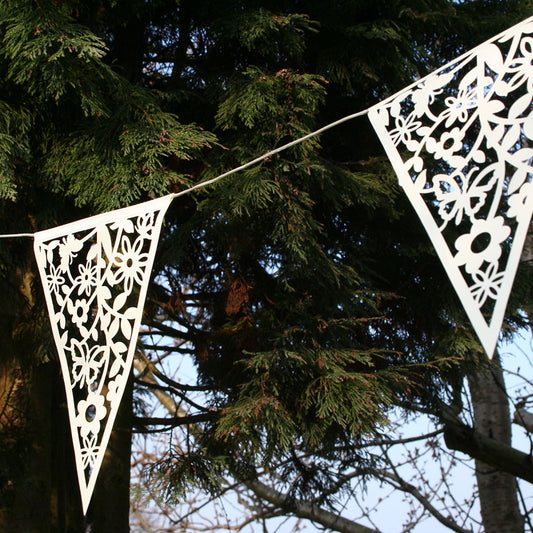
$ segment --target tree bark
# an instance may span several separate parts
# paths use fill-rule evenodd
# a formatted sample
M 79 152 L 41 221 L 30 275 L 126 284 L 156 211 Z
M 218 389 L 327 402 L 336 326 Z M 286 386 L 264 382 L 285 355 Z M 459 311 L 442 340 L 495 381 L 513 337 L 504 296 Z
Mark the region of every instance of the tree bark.
M 42 392 L 47 393 L 46 379 L 34 386 L 33 380 L 26 370 L 12 361 L 2 368 L 2 394 L 3 400 L 0 406 L 2 417 L 0 422 L 1 456 L 0 462 L 1 496 L 0 524 L 3 530 L 14 533 L 46 531 L 44 523 L 50 527 L 51 517 L 50 501 L 51 489 L 50 453 L 51 429 L 49 425 L 49 398 L 40 398 Z M 39 377 L 40 372 L 36 372 L 35 378 Z
M 82 533 L 85 529 L 79 501 L 79 492 L 76 481 L 74 463 L 62 384 L 57 365 L 51 362 L 27 368 L 13 360 L 10 364 L 2 366 L 0 392 L 0 511 L 0 530 L 12 533 Z
M 132 387 L 130 379 L 121 402 L 120 406 L 96 483 L 88 514 L 88 520 L 91 526 L 91 533 L 129 533 L 130 477 L 132 402 Z
M 0 312 L 0 337 L 2 341 L 2 352 L 0 356 L 0 531 L 15 533 L 82 533 L 84 528 L 78 489 L 74 474 L 73 457 L 67 418 L 64 390 L 57 361 L 43 362 L 36 353 L 44 338 L 41 334 L 43 317 L 34 310 L 42 303 L 36 303 L 35 292 L 41 288 L 35 286 L 34 261 L 32 248 L 22 244 L 16 253 L 17 267 L 0 280 L 0 293 L 6 301 Z
M 134 84 L 141 84 L 143 75 L 143 60 L 145 49 L 145 22 L 143 15 L 145 2 L 141 1 L 123 0 L 118 2 L 115 10 L 115 19 L 107 21 L 111 27 L 111 31 L 113 35 L 113 39 L 110 45 L 110 51 L 108 56 L 108 60 L 121 75 Z
M 517 493 L 516 480 L 511 474 L 497 469 L 492 465 L 476 459 L 475 464 L 481 512 L 485 533 L 524 533 L 524 522 L 519 509 Z M 503 374 L 499 354 L 496 352 L 487 372 L 468 378 L 474 414 L 475 429 L 482 434 L 505 444 L 511 447 L 511 421 Z
M 473 458 L 491 465 L 495 469 L 506 472 L 533 484 L 533 457 L 493 438 L 487 436 L 469 426 L 464 424 L 453 415 L 441 412 L 440 417 L 444 424 L 444 434 L 446 445 L 451 449 L 463 452 Z
M 300 518 L 307 519 L 320 524 L 326 528 L 343 533 L 378 533 L 376 530 L 357 523 L 305 501 L 295 500 L 255 479 L 256 480 L 245 480 L 244 484 L 260 498 Z

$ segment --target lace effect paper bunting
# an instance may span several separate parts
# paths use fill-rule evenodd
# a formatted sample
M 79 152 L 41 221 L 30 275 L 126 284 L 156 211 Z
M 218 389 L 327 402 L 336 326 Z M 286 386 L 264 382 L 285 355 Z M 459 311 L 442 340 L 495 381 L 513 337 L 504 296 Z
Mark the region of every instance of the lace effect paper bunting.
M 44 290 L 53 333 L 60 360 L 64 381 L 78 477 L 84 514 L 86 513 L 122 396 L 124 392 L 132 364 L 150 275 L 163 217 L 172 199 L 171 195 L 148 202 L 96 216 L 63 226 L 36 233 L 34 248 Z
M 530 223 L 533 206 L 532 178 L 533 140 L 533 16 L 481 45 L 369 110 L 369 117 L 389 157 L 401 184 L 421 220 L 488 355 L 492 357 L 497 342 L 508 300 Z

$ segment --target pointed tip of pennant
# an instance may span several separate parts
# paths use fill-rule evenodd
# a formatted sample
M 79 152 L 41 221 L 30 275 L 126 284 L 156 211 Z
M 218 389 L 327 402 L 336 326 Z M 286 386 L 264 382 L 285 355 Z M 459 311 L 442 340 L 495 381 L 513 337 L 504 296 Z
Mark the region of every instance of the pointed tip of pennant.
M 91 499 L 92 494 L 86 495 L 85 496 L 83 492 L 81 494 L 82 508 L 83 516 L 87 516 L 87 514 Z
M 498 344 L 498 340 L 499 334 L 493 335 L 488 339 L 480 337 L 480 341 L 487 356 L 489 360 L 493 359 L 497 344 Z

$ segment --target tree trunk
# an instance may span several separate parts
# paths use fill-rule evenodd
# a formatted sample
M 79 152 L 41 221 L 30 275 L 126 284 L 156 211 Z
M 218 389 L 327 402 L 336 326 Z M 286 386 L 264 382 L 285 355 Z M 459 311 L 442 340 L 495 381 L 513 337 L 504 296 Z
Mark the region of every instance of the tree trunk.
M 39 346 L 49 335 L 42 333 L 46 317 L 35 311 L 35 306 L 41 307 L 34 296 L 41 288 L 35 283 L 33 250 L 29 247 L 20 253 L 17 270 L 0 280 L 0 292 L 7 303 L 0 309 L 0 338 L 3 346 L 0 355 L 0 531 L 12 533 L 83 533 L 85 529 L 75 471 L 63 383 L 57 361 L 43 362 L 37 354 Z
M 494 467 L 476 459 L 475 465 L 482 519 L 485 533 L 524 533 L 524 523 L 519 508 L 517 495 L 516 480 L 512 475 L 498 470 Z M 499 355 L 496 351 L 492 362 L 487 371 L 469 379 L 469 384 L 474 412 L 474 419 L 475 429 L 485 435 L 502 442 L 507 445 L 511 446 L 511 422 L 509 408 Z
M 142 15 L 144 11 L 144 2 L 141 0 L 123 0 L 117 3 L 116 14 L 117 18 L 113 21 L 109 21 L 111 24 L 111 31 L 113 35 L 113 39 L 110 44 L 110 51 L 108 57 L 108 62 L 114 66 L 123 77 L 134 84 L 141 84 L 143 76 L 143 56 L 145 48 L 145 21 Z
M 0 427 L 0 531 L 15 533 L 81 533 L 85 530 L 75 475 L 72 449 L 61 379 L 57 365 L 53 363 L 40 364 L 28 369 L 14 362 L 3 366 L 1 374 Z
M 91 533 L 129 533 L 130 476 L 132 405 L 132 387 L 131 378 L 121 401 L 120 406 L 96 483 L 88 514 L 88 520 L 91 526 Z
M 57 364 L 45 363 L 28 370 L 14 364 L 3 368 L 0 377 L 0 532 L 19 533 L 85 533 L 89 523 L 91 533 L 129 533 L 129 491 L 131 444 L 131 412 L 132 400 L 131 387 L 127 387 L 95 488 L 88 518 L 83 517 L 62 378 Z

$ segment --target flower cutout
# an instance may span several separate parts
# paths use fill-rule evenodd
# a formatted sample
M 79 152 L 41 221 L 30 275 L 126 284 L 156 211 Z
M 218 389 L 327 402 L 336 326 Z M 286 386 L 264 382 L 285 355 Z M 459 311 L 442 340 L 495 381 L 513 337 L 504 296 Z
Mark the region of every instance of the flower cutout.
M 80 327 L 87 322 L 90 308 L 89 309 L 89 304 L 85 298 L 80 300 L 76 300 L 73 302 L 70 300 L 67 301 L 67 311 L 71 314 L 73 323 Z
M 60 267 L 55 267 L 52 263 L 50 266 L 50 272 L 46 276 L 46 281 L 48 284 L 49 290 L 57 295 L 59 294 L 59 289 L 63 286 L 65 282 L 65 278 L 61 274 Z
M 146 214 L 139 216 L 135 225 L 135 229 L 140 238 L 148 239 L 151 237 L 155 222 L 154 218 L 154 213 L 146 213 Z
M 505 272 L 498 272 L 498 263 L 491 263 L 485 271 L 481 270 L 474 272 L 472 276 L 475 283 L 469 288 L 474 299 L 481 308 L 488 297 L 496 299 L 504 277 Z
M 110 281 L 113 285 L 124 282 L 124 288 L 127 293 L 131 292 L 134 280 L 139 286 L 142 282 L 144 271 L 149 258 L 148 253 L 142 251 L 144 241 L 141 237 L 137 238 L 132 246 L 130 240 L 124 235 L 121 244 L 122 244 L 121 251 L 115 255 L 115 264 L 118 268 L 114 274 L 109 275 L 114 277 Z
M 463 146 L 463 140 L 465 132 L 458 127 L 456 127 L 450 131 L 446 131 L 441 134 L 439 141 L 437 141 L 431 137 L 428 139 L 426 145 L 429 152 L 434 154 L 435 159 L 442 159 L 449 162 L 455 167 L 459 167 L 461 161 L 464 161 L 464 159 L 455 155 Z
M 445 98 L 445 104 L 447 108 L 441 115 L 441 118 L 446 118 L 445 127 L 451 126 L 454 122 L 458 121 L 464 123 L 466 122 L 469 116 L 469 111 L 477 106 L 476 95 L 476 88 L 463 87 L 459 91 L 457 95 Z
M 369 109 L 369 117 L 397 175 L 399 183 L 418 215 L 489 357 L 494 353 L 517 265 L 517 259 L 522 253 L 533 207 L 533 149 L 530 145 L 533 138 L 533 22 L 528 19 L 526 23 L 518 25 L 486 42 Z
M 100 430 L 100 422 L 107 416 L 107 409 L 104 404 L 104 397 L 91 391 L 88 395 L 86 400 L 83 399 L 78 402 L 77 407 L 78 413 L 75 420 L 82 437 L 86 437 L 90 434 L 94 435 L 98 435 Z
M 491 219 L 483 220 L 474 220 L 470 233 L 462 235 L 455 241 L 455 246 L 458 252 L 455 256 L 457 266 L 465 266 L 466 271 L 471 274 L 479 270 L 484 262 L 493 263 L 497 263 L 501 255 L 502 251 L 501 245 L 509 236 L 511 232 L 511 228 L 505 225 L 503 217 L 498 216 Z
M 392 140 L 395 145 L 397 145 L 401 142 L 407 145 L 407 144 L 411 142 L 411 134 L 415 132 L 422 124 L 420 121 L 415 120 L 415 114 L 411 113 L 407 118 L 400 116 L 396 117 L 395 122 L 395 128 L 390 131 L 390 135 Z
M 97 459 L 98 455 L 100 451 L 100 447 L 101 446 L 97 445 L 98 441 L 96 434 L 91 434 L 84 436 L 82 440 L 81 453 L 82 465 L 84 469 L 92 469 Z
M 35 256 L 42 282 L 56 346 L 62 369 L 77 471 L 84 509 L 88 506 L 92 490 L 106 451 L 115 418 L 130 374 L 134 349 L 150 276 L 148 267 L 152 264 L 163 218 L 172 198 L 168 196 L 120 210 L 102 214 L 67 225 L 36 233 L 34 237 Z M 138 289 L 134 298 L 131 293 Z
M 85 265 L 79 265 L 78 269 L 79 275 L 73 282 L 79 285 L 78 290 L 78 295 L 85 293 L 88 297 L 97 285 L 98 281 L 98 267 L 95 265 L 90 265 L 89 263 Z
M 104 346 L 96 345 L 89 349 L 87 343 L 81 343 L 75 339 L 72 339 L 71 355 L 73 364 L 72 369 L 72 376 L 75 383 L 82 389 L 85 385 L 88 389 L 93 390 L 97 387 L 102 368 L 108 360 L 108 349 Z

